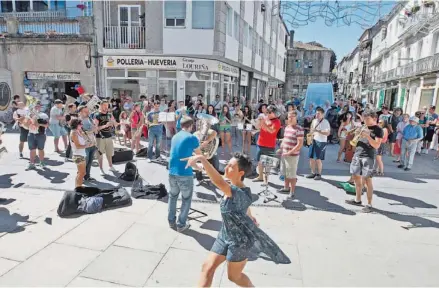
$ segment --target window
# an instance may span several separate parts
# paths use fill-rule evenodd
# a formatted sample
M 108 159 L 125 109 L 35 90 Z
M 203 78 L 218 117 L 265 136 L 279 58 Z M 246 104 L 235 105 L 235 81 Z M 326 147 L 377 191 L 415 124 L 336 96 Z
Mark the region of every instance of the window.
M 30 8 L 30 1 L 26 0 L 28 1 L 15 1 L 16 11 L 17 12 L 27 12 L 31 11 Z
M 184 27 L 185 25 L 186 13 L 186 1 L 166 1 L 165 4 L 165 17 L 166 21 L 165 26 L 168 27 Z
M 282 41 L 280 42 L 284 41 L 285 35 L 285 33 L 283 29 L 281 28 L 280 27 L 279 36 L 279 41 Z
M 232 36 L 233 26 L 233 11 L 231 7 L 228 7 L 227 14 L 227 24 L 226 22 L 227 28 L 227 34 L 230 36 Z
M 421 39 L 418 43 L 417 48 L 417 53 L 416 60 L 420 59 L 422 56 L 423 42 Z
M 381 33 L 381 40 L 382 40 L 386 39 L 387 31 L 387 29 L 386 28 L 382 28 Z
M 12 1 L 1 1 L 1 11 L 6 13 L 9 12 L 13 12 L 13 8 Z
M 206 0 L 202 1 L 192 1 L 192 28 L 197 29 L 213 29 L 214 27 L 214 1 L 212 0 Z
M 259 41 L 259 37 L 255 32 L 255 53 L 258 55 L 260 55 L 260 50 Z
M 48 1 L 36 1 L 34 0 L 33 3 L 33 11 L 47 11 L 48 9 Z
M 264 44 L 262 37 L 259 36 L 259 54 L 262 58 L 263 56 L 263 51 L 262 53 L 263 47 L 263 42 Z
M 235 11 L 234 16 L 234 36 L 236 40 L 239 40 L 239 17 L 237 13 Z
M 248 37 L 249 43 L 248 42 L 249 46 L 248 44 L 249 49 L 252 49 L 253 47 L 253 30 L 249 25 L 248 28 L 248 35 L 249 33 Z
M 243 36 L 243 43 L 244 47 L 248 47 L 248 25 L 245 21 L 244 23 Z

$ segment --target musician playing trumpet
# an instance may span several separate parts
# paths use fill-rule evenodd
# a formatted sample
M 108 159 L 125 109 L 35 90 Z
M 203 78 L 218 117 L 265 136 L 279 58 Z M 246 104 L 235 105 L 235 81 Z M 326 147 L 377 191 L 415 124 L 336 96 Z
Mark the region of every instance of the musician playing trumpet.
M 377 124 L 377 115 L 375 111 L 365 110 L 362 115 L 367 129 L 362 129 L 362 131 L 356 147 L 352 161 L 350 165 L 350 172 L 355 183 L 356 193 L 356 199 L 346 200 L 346 203 L 351 205 L 362 206 L 361 198 L 363 185 L 364 183 L 367 188 L 367 200 L 368 204 L 363 208 L 363 212 L 372 212 L 372 201 L 373 191 L 372 178 L 374 166 L 376 160 L 377 150 L 381 144 L 383 136 L 383 130 Z
M 26 118 L 26 116 L 29 112 L 29 109 L 26 108 L 24 103 L 20 101 L 17 102 L 17 107 L 18 109 L 14 111 L 13 115 L 13 119 L 17 122 L 20 130 L 20 139 L 19 148 L 20 158 L 23 158 L 23 154 L 24 144 L 27 140 L 29 131 L 26 126 L 25 128 L 24 122 Z

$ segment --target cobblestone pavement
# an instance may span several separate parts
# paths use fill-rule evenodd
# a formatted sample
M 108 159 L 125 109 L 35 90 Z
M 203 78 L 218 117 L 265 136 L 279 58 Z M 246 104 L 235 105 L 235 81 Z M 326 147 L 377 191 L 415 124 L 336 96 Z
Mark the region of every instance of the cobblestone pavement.
M 61 219 L 55 213 L 64 191 L 73 188 L 76 166 L 54 152 L 52 137 L 47 138 L 47 169 L 26 171 L 27 159 L 18 159 L 17 134 L 5 134 L 3 140 L 9 152 L 0 158 L 0 197 L 7 200 L 0 204 L 0 286 L 194 286 L 197 282 L 202 263 L 216 236 L 220 224 L 219 201 L 221 193 L 208 186 L 196 186 L 193 208 L 206 212 L 208 216 L 192 222 L 192 230 L 181 234 L 167 228 L 167 203 L 150 200 L 134 200 L 132 206 L 74 218 Z M 256 286 L 439 286 L 438 263 L 435 255 L 439 255 L 439 188 L 439 162 L 432 162 L 433 155 L 416 157 L 413 171 L 405 172 L 396 168 L 390 157 L 385 157 L 385 176 L 375 178 L 374 214 L 364 214 L 343 203 L 349 196 L 336 186 L 348 178 L 348 164 L 334 162 L 337 146 L 330 146 L 324 166 L 323 181 L 315 181 L 301 177 L 309 172 L 305 148 L 302 152 L 296 200 L 292 203 L 283 201 L 284 195 L 279 195 L 278 202 L 263 203 L 263 197 L 258 197 L 259 185 L 246 180 L 255 196 L 254 211 L 262 227 L 281 247 L 293 262 L 289 265 L 276 265 L 261 259 L 249 262 L 245 270 Z M 151 184 L 162 183 L 168 186 L 166 167 L 139 159 L 136 164 L 142 177 Z M 117 173 L 100 176 L 97 166 L 91 171 L 101 187 L 125 186 L 129 190 L 132 184 L 119 181 Z M 235 286 L 228 280 L 224 265 L 216 272 L 214 286 Z M 277 175 L 272 175 L 270 188 L 273 192 L 282 185 Z M 124 164 L 115 167 L 123 173 Z

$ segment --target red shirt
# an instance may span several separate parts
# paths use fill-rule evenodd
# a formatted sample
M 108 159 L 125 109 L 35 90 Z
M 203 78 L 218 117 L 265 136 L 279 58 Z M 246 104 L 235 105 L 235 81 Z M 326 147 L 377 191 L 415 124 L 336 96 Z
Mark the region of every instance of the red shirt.
M 270 120 L 271 122 L 270 126 L 274 128 L 274 131 L 271 133 L 261 128 L 260 133 L 257 144 L 260 146 L 270 148 L 275 148 L 276 146 L 276 139 L 278 132 L 279 131 L 281 127 L 281 123 L 279 119 L 275 118 Z

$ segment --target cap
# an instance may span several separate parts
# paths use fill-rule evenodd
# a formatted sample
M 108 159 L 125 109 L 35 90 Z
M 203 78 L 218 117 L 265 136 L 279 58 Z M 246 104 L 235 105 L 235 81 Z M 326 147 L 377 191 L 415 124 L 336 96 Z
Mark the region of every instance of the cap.
M 53 102 L 56 104 L 62 104 L 63 102 L 59 99 L 57 99 Z
M 411 116 L 409 119 L 409 121 L 413 121 L 414 122 L 419 123 L 419 118 L 415 116 Z

